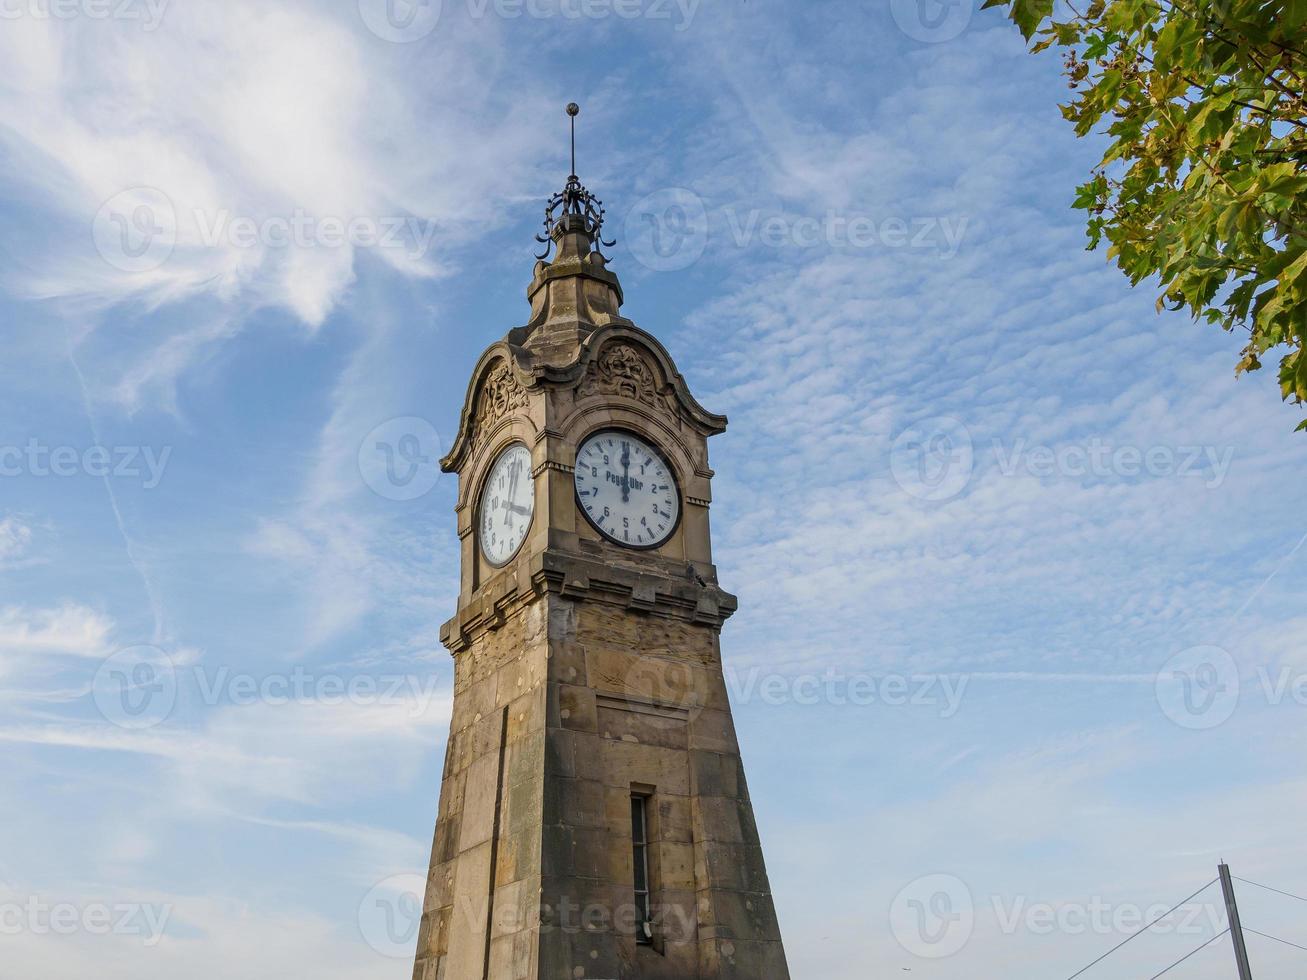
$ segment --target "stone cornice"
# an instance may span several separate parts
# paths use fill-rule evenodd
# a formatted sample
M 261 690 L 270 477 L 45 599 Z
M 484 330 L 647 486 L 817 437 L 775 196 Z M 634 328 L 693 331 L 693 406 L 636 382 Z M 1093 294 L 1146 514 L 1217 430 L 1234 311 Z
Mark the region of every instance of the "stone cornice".
M 539 474 L 547 470 L 552 470 L 568 474 L 575 472 L 575 467 L 563 463 L 550 460 L 545 461 L 533 469 L 531 474 L 533 478 L 538 477 Z
M 456 656 L 484 633 L 499 629 L 509 616 L 528 603 L 550 593 L 571 599 L 600 602 L 643 614 L 665 617 L 718 629 L 738 609 L 738 598 L 695 575 L 689 566 L 684 577 L 616 567 L 599 559 L 550 550 L 526 557 L 525 563 L 492 579 L 441 628 L 441 642 Z

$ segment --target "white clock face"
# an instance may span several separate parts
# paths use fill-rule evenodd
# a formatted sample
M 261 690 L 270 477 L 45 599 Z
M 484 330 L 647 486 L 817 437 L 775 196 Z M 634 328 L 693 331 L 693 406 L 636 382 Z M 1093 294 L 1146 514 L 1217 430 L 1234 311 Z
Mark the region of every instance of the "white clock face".
M 521 546 L 531 525 L 534 507 L 534 484 L 531 474 L 531 454 L 525 445 L 515 444 L 503 451 L 493 464 L 483 490 L 480 505 L 479 530 L 481 548 L 488 561 L 497 566 L 505 564 L 513 557 Z
M 575 472 L 576 494 L 582 510 L 597 529 L 613 541 L 635 548 L 651 548 L 663 543 L 674 531 L 680 516 L 679 492 L 670 467 L 649 443 L 625 431 L 604 431 L 591 436 L 579 448 Z

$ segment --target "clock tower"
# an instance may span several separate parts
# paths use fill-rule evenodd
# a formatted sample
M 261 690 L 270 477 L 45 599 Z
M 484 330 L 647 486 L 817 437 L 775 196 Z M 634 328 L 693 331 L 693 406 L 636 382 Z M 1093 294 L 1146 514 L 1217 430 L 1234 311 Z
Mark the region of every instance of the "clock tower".
M 604 211 L 574 174 L 546 210 L 543 252 L 528 290 L 530 320 L 484 351 L 472 374 L 455 442 L 441 466 L 458 475 L 457 529 L 461 545 L 461 587 L 457 611 L 440 635 L 456 661 L 454 703 L 414 979 L 425 980 L 787 980 L 788 972 L 723 677 L 718 634 L 737 601 L 717 585 L 709 534 L 711 481 L 706 440 L 725 429 L 726 419 L 699 406 L 662 344 L 619 313 L 623 290 L 602 253 Z

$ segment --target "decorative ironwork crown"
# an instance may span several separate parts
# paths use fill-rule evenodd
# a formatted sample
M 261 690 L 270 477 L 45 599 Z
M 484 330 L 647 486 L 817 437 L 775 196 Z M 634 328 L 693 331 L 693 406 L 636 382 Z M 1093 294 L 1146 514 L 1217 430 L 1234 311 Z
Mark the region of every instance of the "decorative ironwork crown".
M 569 103 L 566 110 L 571 120 L 572 168 L 564 189 L 551 197 L 545 208 L 544 233 L 536 235 L 536 240 L 544 245 L 544 251 L 536 256 L 542 260 L 547 258 L 553 245 L 553 233 L 558 224 L 569 223 L 573 215 L 591 240 L 593 251 L 602 255 L 602 247 L 614 247 L 616 240 L 608 241 L 603 238 L 603 225 L 606 212 L 601 201 L 585 188 L 580 182 L 576 172 L 575 131 L 575 119 L 581 108 L 575 103 Z

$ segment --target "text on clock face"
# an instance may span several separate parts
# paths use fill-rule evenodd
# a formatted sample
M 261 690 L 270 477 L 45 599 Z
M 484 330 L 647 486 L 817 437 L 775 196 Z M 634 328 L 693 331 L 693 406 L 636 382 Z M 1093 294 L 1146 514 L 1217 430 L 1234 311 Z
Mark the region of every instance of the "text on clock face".
M 586 515 L 601 533 L 619 543 L 635 547 L 653 547 L 665 541 L 675 528 L 679 513 L 679 493 L 670 469 L 658 452 L 642 439 L 626 432 L 603 432 L 587 439 L 578 452 L 575 479 L 577 497 Z
M 534 487 L 531 475 L 531 458 L 529 450 L 520 443 L 505 450 L 494 462 L 483 491 L 480 510 L 480 535 L 482 550 L 492 564 L 504 564 L 515 554 L 524 540 L 532 521 L 534 505 Z

